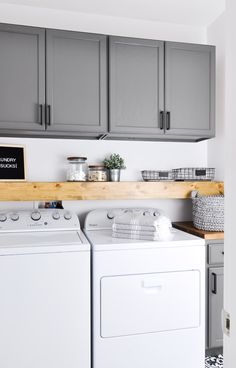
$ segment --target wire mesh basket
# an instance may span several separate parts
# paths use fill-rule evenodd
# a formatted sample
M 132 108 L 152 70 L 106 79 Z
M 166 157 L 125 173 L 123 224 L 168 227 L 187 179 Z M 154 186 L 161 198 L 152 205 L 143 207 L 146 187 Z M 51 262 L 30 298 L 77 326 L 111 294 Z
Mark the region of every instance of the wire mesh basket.
M 191 195 L 192 199 L 192 205 L 193 223 L 196 228 L 207 231 L 224 231 L 224 196 L 222 195 L 201 196 L 197 191 L 193 191 Z
M 209 181 L 214 180 L 215 174 L 215 168 L 180 168 L 176 169 L 172 169 L 174 180 L 178 181 L 186 181 L 191 180 L 198 181 L 202 180 L 203 181 Z
M 142 172 L 141 170 L 142 177 L 144 181 L 158 181 L 169 180 L 173 180 L 173 174 L 171 170 L 167 171 L 168 170 L 143 170 Z

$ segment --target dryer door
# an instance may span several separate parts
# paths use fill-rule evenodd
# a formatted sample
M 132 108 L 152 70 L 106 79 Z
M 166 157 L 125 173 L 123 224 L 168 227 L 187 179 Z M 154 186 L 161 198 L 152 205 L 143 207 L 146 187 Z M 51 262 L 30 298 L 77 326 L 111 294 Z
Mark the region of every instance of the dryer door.
M 145 274 L 104 277 L 101 280 L 101 336 L 105 338 L 164 331 L 194 328 L 200 326 L 200 272 L 196 270 L 185 271 Z

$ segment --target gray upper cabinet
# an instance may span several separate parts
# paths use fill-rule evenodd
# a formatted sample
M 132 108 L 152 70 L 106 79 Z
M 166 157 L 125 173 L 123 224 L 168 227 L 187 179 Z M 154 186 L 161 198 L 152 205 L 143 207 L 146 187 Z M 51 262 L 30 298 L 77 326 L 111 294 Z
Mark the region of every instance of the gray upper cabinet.
M 120 139 L 196 141 L 214 136 L 215 102 L 215 47 L 206 45 L 198 45 L 142 39 L 119 37 L 67 31 L 46 29 L 13 25 L 0 24 L 0 127 L 1 135 L 53 137 L 82 137 Z
M 215 104 L 215 47 L 206 45 L 185 44 L 183 43 L 165 42 L 165 103 L 166 117 L 165 132 L 167 135 L 186 136 L 196 136 L 205 138 L 214 136 Z
M 109 132 L 119 135 L 125 134 L 131 137 L 133 135 L 150 136 L 154 137 L 163 135 L 164 131 L 163 121 L 164 99 L 164 42 L 158 41 L 140 39 L 117 37 L 109 37 Z
M 0 129 L 14 132 L 17 136 L 17 132 L 28 131 L 39 131 L 44 130 L 43 112 L 42 110 L 45 99 L 45 30 L 36 28 L 2 24 L 0 26 L 0 120 Z
M 65 135 L 73 133 L 93 133 L 97 135 L 107 132 L 107 37 L 102 35 L 73 32 L 68 31 L 46 30 L 46 128 L 48 132 L 63 132 Z
M 215 50 L 214 46 L 189 44 L 117 37 L 110 37 L 109 46 L 109 126 L 111 135 L 135 137 L 140 136 L 160 139 L 191 140 L 199 140 L 214 136 L 215 102 Z

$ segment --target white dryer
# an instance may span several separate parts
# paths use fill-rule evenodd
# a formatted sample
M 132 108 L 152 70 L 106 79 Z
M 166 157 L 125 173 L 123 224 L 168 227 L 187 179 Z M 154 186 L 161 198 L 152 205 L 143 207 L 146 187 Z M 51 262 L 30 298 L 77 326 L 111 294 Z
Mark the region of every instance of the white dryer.
M 173 241 L 149 241 L 131 240 L 112 238 L 112 225 L 114 216 L 122 213 L 122 209 L 107 210 L 100 209 L 91 212 L 87 215 L 85 223 L 85 233 L 92 246 L 93 321 L 92 334 L 92 368 L 204 368 L 205 346 L 205 251 L 204 240 L 173 228 Z
M 61 210 L 40 210 L 38 211 L 30 211 L 8 212 L 0 214 L 0 347 L 0 368 L 90 368 L 90 245 L 80 229 L 79 221 L 76 214 Z

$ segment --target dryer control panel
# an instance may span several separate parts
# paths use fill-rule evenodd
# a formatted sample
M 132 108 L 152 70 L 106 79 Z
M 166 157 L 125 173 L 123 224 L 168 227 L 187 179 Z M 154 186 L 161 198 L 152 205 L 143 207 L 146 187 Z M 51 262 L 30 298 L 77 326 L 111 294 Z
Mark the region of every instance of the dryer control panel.
M 156 216 L 160 213 L 163 213 L 163 211 L 159 209 L 155 208 L 149 208 L 145 207 L 143 208 L 139 207 L 137 208 L 119 208 L 101 209 L 97 209 L 89 212 L 86 217 L 85 220 L 84 229 L 87 230 L 96 230 L 111 229 L 114 221 L 114 218 L 127 212 L 136 210 L 138 211 L 142 211 L 145 216 L 146 212 L 147 214 L 151 214 L 152 216 Z

